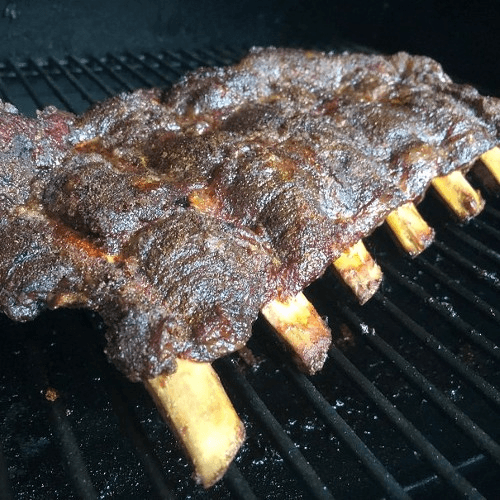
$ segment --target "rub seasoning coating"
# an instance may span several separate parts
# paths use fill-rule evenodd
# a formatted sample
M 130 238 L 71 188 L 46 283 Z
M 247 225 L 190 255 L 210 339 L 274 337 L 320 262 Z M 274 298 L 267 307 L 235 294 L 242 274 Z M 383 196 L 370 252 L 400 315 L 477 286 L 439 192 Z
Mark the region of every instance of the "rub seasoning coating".
M 231 67 L 197 70 L 168 90 L 141 90 L 111 98 L 78 117 L 49 107 L 34 119 L 21 116 L 11 104 L 0 103 L 0 308 L 14 320 L 30 320 L 46 308 L 87 307 L 100 313 L 107 324 L 107 356 L 133 381 L 173 371 L 178 357 L 210 361 L 245 345 L 259 310 L 271 299 L 296 294 L 323 273 L 330 261 L 381 224 L 391 211 L 409 201 L 419 202 L 434 177 L 469 167 L 474 160 L 500 142 L 500 100 L 481 96 L 470 86 L 454 84 L 434 60 L 400 53 L 390 56 L 335 54 L 274 48 L 253 50 L 241 63 Z

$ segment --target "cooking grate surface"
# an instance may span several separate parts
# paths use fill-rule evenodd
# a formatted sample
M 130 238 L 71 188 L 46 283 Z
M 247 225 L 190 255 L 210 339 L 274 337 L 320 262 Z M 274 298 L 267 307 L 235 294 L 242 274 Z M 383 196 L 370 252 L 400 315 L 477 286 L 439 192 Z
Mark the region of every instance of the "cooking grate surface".
M 430 195 L 419 208 L 437 231 L 437 242 L 421 256 L 411 261 L 398 253 L 382 227 L 368 239 L 368 247 L 384 269 L 384 284 L 372 301 L 360 308 L 329 272 L 305 291 L 321 314 L 328 317 L 335 341 L 323 372 L 308 378 L 292 367 L 260 318 L 248 347 L 256 362 L 252 366 L 235 354 L 214 363 L 247 430 L 247 441 L 223 481 L 207 492 L 190 481 L 190 468 L 142 385 L 129 383 L 104 358 L 102 326 L 98 319 L 82 311 L 47 312 L 38 321 L 20 325 L 0 316 L 0 497 L 6 498 L 373 498 L 497 497 L 500 462 L 500 350 L 498 346 L 500 319 L 500 204 L 498 198 L 487 197 L 487 208 L 475 221 L 459 227 Z M 101 59 L 93 57 L 0 62 L 0 95 L 28 115 L 49 103 L 79 114 L 93 103 L 117 93 L 143 86 L 169 86 L 186 72 L 200 66 L 234 63 L 245 51 L 226 48 L 191 51 L 109 55 Z

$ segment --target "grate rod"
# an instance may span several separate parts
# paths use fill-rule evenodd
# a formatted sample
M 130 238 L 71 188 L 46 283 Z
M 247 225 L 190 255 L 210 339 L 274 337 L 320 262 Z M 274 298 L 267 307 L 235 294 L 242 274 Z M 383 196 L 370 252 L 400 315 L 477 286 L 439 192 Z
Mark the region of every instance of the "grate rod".
M 438 356 L 462 376 L 464 380 L 472 386 L 484 396 L 489 401 L 500 408 L 500 392 L 466 365 L 446 347 L 422 327 L 408 316 L 378 291 L 374 296 L 372 300 L 376 301 L 409 331 L 422 341 L 424 345 L 428 347 Z
M 366 468 L 374 478 L 384 489 L 391 498 L 402 499 L 406 499 L 410 498 L 400 484 L 376 457 L 368 447 L 338 413 L 328 402 L 309 379 L 305 375 L 290 367 L 287 363 L 282 363 L 288 375 L 300 389 L 303 394 L 310 402 L 323 419 L 334 431 L 337 437 L 341 440 L 349 447 L 356 457 Z
M 88 474 L 85 462 L 83 458 L 70 423 L 67 420 L 65 408 L 59 399 L 51 403 L 51 414 L 56 432 L 59 438 L 62 451 L 62 457 L 66 464 L 68 471 L 80 498 L 87 500 L 95 499 L 99 498 Z
M 227 65 L 235 63 L 236 57 L 223 56 L 223 51 L 217 52 L 215 50 L 211 50 L 206 48 L 202 49 L 198 49 L 198 53 L 206 54 L 208 56 L 207 59 L 209 58 L 213 60 L 216 64 L 223 65 Z
M 129 438 L 133 445 L 134 452 L 142 464 L 155 490 L 157 497 L 163 500 L 173 500 L 174 495 L 166 481 L 162 465 L 150 441 L 132 408 L 129 398 L 125 395 L 127 391 L 122 389 L 124 381 L 117 371 L 107 362 L 99 348 L 95 342 L 87 343 L 83 346 L 90 364 L 85 364 L 90 375 L 100 374 L 107 394 L 124 434 Z M 94 316 L 90 316 L 90 323 L 94 328 L 98 328 L 98 323 Z M 81 324 L 81 328 L 86 329 L 93 327 Z M 91 336 L 89 331 L 85 337 Z
M 82 61 L 73 56 L 70 56 L 69 59 L 75 64 L 91 79 L 107 94 L 110 96 L 115 94 L 116 92 L 110 87 L 92 70 Z
M 145 61 L 146 60 L 142 60 L 137 56 L 133 54 L 127 52 L 127 56 L 143 66 L 149 71 L 153 73 L 162 80 L 167 81 L 170 83 L 173 81 L 169 80 L 168 81 L 168 77 L 153 66 Z M 153 85 L 151 86 L 155 86 L 157 85 Z
M 86 100 L 91 104 L 95 103 L 96 101 L 85 88 L 80 83 L 70 71 L 62 64 L 54 58 L 48 59 L 60 70 L 61 74 L 63 74 L 80 93 L 82 97 Z
M 229 46 L 225 46 L 223 47 L 217 47 L 217 51 L 222 52 L 220 53 L 225 53 L 230 60 L 233 61 L 241 59 L 245 54 L 248 54 L 248 48 L 241 47 L 241 46 L 236 48 L 234 47 Z
M 181 67 L 185 68 L 185 72 L 193 71 L 195 69 L 199 67 L 199 63 L 195 61 L 194 60 L 194 64 L 191 64 L 186 61 L 186 59 L 181 56 L 179 56 L 175 53 L 170 50 L 166 49 L 162 53 L 165 54 L 171 59 L 178 62 L 181 66 Z M 186 73 L 182 73 L 183 75 Z
M 94 57 L 91 59 L 100 66 L 106 72 L 110 75 L 118 82 L 119 82 L 121 86 L 129 92 L 131 92 L 136 88 L 131 85 L 116 72 L 110 65 L 105 63 Z
M 500 361 L 500 350 L 497 345 L 458 316 L 454 314 L 445 307 L 434 297 L 423 289 L 422 287 L 411 280 L 406 276 L 401 276 L 395 268 L 387 262 L 381 264 L 384 271 L 391 275 L 397 282 L 422 300 L 428 306 L 437 312 L 447 321 L 468 338 L 484 350 L 490 355 Z
M 470 224 L 474 226 L 480 230 L 495 238 L 496 240 L 500 241 L 500 232 L 499 230 L 492 227 L 490 225 L 483 221 L 476 218 L 475 218 L 470 221 Z
M 0 497 L 5 500 L 13 500 L 14 496 L 9 479 L 8 468 L 4 456 L 1 445 L 0 446 Z
M 418 490 L 422 488 L 431 483 L 436 482 L 440 478 L 436 475 L 432 475 L 409 485 L 405 487 L 406 491 L 411 493 L 415 490 Z M 460 471 L 469 467 L 484 460 L 486 456 L 479 454 L 459 464 L 455 468 Z M 417 496 L 413 498 L 418 498 Z
M 119 59 L 118 57 L 112 54 L 108 54 L 108 58 L 113 60 L 124 68 L 137 78 L 143 84 L 149 87 L 156 87 L 155 83 L 148 78 L 143 75 L 129 64 L 129 63 L 124 60 Z
M 148 52 L 147 55 L 161 66 L 165 68 L 166 70 L 171 72 L 175 74 L 177 79 L 178 78 L 184 76 L 184 72 L 168 64 L 161 58 L 154 54 Z M 164 75 L 161 77 L 168 82 L 172 82 L 173 80 L 168 77 Z
M 5 101 L 8 102 L 12 102 L 9 96 L 6 88 L 1 77 L 0 78 L 0 98 Z
M 359 325 L 363 322 L 357 315 L 345 306 L 339 305 L 340 311 L 363 336 L 373 346 L 384 356 L 392 362 L 403 374 L 412 383 L 424 394 L 443 412 L 468 436 L 484 451 L 486 451 L 500 466 L 500 445 L 493 439 L 462 411 L 443 393 L 424 376 L 409 362 L 395 350 L 374 331 L 368 333 Z
M 499 324 L 500 324 L 500 311 L 463 286 L 459 283 L 448 276 L 437 267 L 429 262 L 422 255 L 413 260 L 418 265 L 423 268 L 437 280 L 452 290 L 466 300 L 470 304 L 474 306 L 489 318 Z M 498 348 L 495 344 L 494 349 Z
M 310 491 L 313 498 L 322 499 L 333 499 L 332 495 L 317 475 L 315 470 L 307 461 L 295 444 L 290 438 L 247 380 L 229 360 L 224 358 L 219 361 L 227 370 L 231 372 L 229 376 L 224 379 L 225 382 L 237 385 L 240 392 L 245 398 L 259 420 L 276 444 L 283 458 L 292 468 L 304 482 Z
M 86 500 L 93 500 L 99 498 L 93 485 L 71 424 L 67 416 L 66 409 L 59 397 L 56 400 L 52 402 L 44 401 L 44 405 L 52 421 L 55 434 L 59 442 L 62 461 L 77 493 L 79 498 Z M 32 341 L 27 342 L 27 354 L 29 361 L 28 365 L 31 372 L 31 377 L 39 387 L 49 387 L 50 383 L 47 377 L 47 371 L 48 363 L 40 346 Z
M 225 474 L 223 480 L 227 487 L 235 497 L 235 498 L 245 500 L 257 500 L 257 498 L 246 480 L 243 476 L 240 471 L 237 467 L 234 462 L 232 462 Z
M 454 227 L 446 227 L 446 231 L 462 241 L 467 243 L 471 247 L 482 255 L 488 258 L 493 262 L 498 265 L 500 265 L 500 254 L 474 238 L 463 231 L 458 229 Z
M 36 107 L 39 109 L 45 108 L 45 104 L 39 99 L 38 94 L 33 87 L 28 81 L 24 74 L 17 66 L 13 61 L 9 59 L 8 61 L 13 70 L 18 78 L 22 83 L 26 89 L 26 90 L 34 102 Z
M 490 272 L 478 266 L 439 240 L 434 240 L 433 245 L 443 254 L 448 257 L 481 281 L 496 290 L 500 292 L 500 279 L 498 278 Z
M 33 59 L 29 59 L 30 62 L 44 79 L 57 97 L 66 108 L 69 111 L 76 114 L 76 110 L 70 102 L 66 97 L 62 91 L 45 69 L 40 65 Z
M 133 444 L 135 453 L 140 460 L 149 478 L 155 489 L 158 498 L 165 500 L 172 500 L 174 496 L 165 480 L 162 465 L 149 439 L 146 435 L 137 418 L 130 406 L 121 393 L 115 388 L 114 384 L 106 381 L 108 394 L 110 394 L 115 413 L 118 417 L 122 428 L 127 436 Z M 113 377 L 114 381 L 117 378 Z
M 193 50 L 180 49 L 179 52 L 181 55 L 194 61 L 197 65 L 202 66 L 207 66 L 207 63 L 212 66 L 215 61 L 209 61 L 205 60 L 201 57 Z
M 495 209 L 487 204 L 486 204 L 483 210 L 486 213 L 498 219 L 500 219 L 500 210 Z
M 440 476 L 444 479 L 457 491 L 463 496 L 476 499 L 483 498 L 480 494 L 462 475 L 457 472 L 453 466 L 420 432 L 354 365 L 346 358 L 342 352 L 335 347 L 332 347 L 329 352 L 330 355 L 335 362 L 364 392 L 383 412 L 389 419 L 396 428 L 398 428 L 408 441 L 419 450 Z

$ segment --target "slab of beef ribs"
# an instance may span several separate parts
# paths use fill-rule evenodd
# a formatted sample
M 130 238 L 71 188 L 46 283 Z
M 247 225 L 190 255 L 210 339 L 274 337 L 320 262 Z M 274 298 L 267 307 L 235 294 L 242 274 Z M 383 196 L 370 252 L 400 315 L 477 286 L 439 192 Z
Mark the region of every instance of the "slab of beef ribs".
M 0 308 L 14 320 L 31 320 L 45 308 L 86 307 L 99 312 L 108 326 L 107 356 L 133 381 L 176 370 L 176 357 L 210 361 L 245 345 L 259 310 L 270 300 L 294 295 L 322 274 L 329 263 L 362 237 L 369 235 L 391 211 L 409 201 L 419 202 L 433 178 L 464 168 L 500 141 L 500 100 L 480 96 L 472 87 L 454 84 L 433 60 L 400 53 L 389 57 L 358 54 L 335 54 L 274 48 L 254 50 L 237 66 L 200 70 L 188 75 L 170 90 L 141 90 L 111 98 L 78 117 L 49 107 L 34 119 L 21 116 L 11 104 L 0 104 Z

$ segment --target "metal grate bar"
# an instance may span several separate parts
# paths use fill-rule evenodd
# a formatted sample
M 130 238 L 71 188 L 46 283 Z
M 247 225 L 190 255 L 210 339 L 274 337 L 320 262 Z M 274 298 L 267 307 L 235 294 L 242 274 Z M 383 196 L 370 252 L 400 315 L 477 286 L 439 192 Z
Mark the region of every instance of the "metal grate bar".
M 163 54 L 165 54 L 171 59 L 182 65 L 180 66 L 184 68 L 184 72 L 189 71 L 191 71 L 199 66 L 199 63 L 195 60 L 193 65 L 193 63 L 189 63 L 186 59 L 181 56 L 178 55 L 174 52 L 169 50 L 165 50 L 164 49 Z M 193 61 L 192 57 L 191 60 Z
M 408 316 L 396 306 L 387 298 L 378 292 L 372 299 L 378 303 L 385 309 L 406 328 L 422 341 L 424 345 L 431 349 L 437 355 L 441 358 L 458 373 L 472 386 L 484 396 L 489 401 L 500 408 L 500 392 L 466 365 L 446 347 L 422 327 Z
M 429 262 L 422 256 L 420 256 L 414 260 L 415 263 L 424 269 L 438 281 L 443 284 L 466 300 L 470 304 L 474 306 L 486 316 L 500 325 L 500 311 L 463 286 L 458 282 L 451 279 L 437 267 Z M 487 349 L 491 348 L 496 350 L 497 346 L 493 344 Z
M 192 50 L 181 49 L 179 52 L 184 57 L 193 61 L 197 65 L 201 65 L 206 66 L 208 62 L 212 65 L 212 61 L 207 61 L 202 58 L 196 51 Z M 227 64 L 227 61 L 233 62 L 239 58 L 237 57 L 232 57 L 232 58 L 221 60 L 220 57 L 218 63 L 216 58 L 212 58 L 215 65 L 219 63 Z
M 454 227 L 447 226 L 446 231 L 467 244 L 482 255 L 488 258 L 496 264 L 500 266 L 500 254 L 459 229 Z
M 303 481 L 310 491 L 314 498 L 321 499 L 332 499 L 333 497 L 321 480 L 294 443 L 288 436 L 282 427 L 261 399 L 248 381 L 228 359 L 223 359 L 219 361 L 227 370 L 231 372 L 231 377 L 223 379 L 228 383 L 235 384 L 248 403 L 263 426 L 275 442 L 283 458 L 293 469 Z
M 234 61 L 240 59 L 244 54 L 248 52 L 248 50 L 244 48 L 238 48 L 230 47 L 224 46 L 226 47 L 218 47 L 217 50 L 225 54 L 230 60 Z
M 163 59 L 156 55 L 148 52 L 147 55 L 156 62 L 167 71 L 175 74 L 177 78 L 183 76 L 184 72 L 171 65 L 167 64 Z M 168 77 L 164 75 L 161 77 L 163 78 L 167 81 L 171 82 L 172 80 Z
M 499 279 L 491 273 L 475 264 L 461 254 L 439 240 L 434 240 L 433 245 L 438 248 L 441 253 L 452 260 L 475 277 L 495 290 L 500 291 L 500 279 Z
M 207 64 L 211 64 L 216 61 L 208 61 L 199 56 L 194 50 L 181 49 L 179 52 L 183 57 L 193 60 L 197 64 L 206 66 Z
M 27 92 L 30 96 L 34 102 L 37 108 L 40 109 L 45 107 L 44 103 L 41 101 L 37 93 L 29 82 L 24 74 L 16 64 L 12 60 L 8 59 L 8 63 L 13 70 L 17 77 L 25 87 Z
M 12 488 L 9 479 L 8 469 L 5 460 L 2 449 L 0 444 L 0 495 L 2 499 L 7 500 L 13 500 L 14 496 L 13 495 Z
M 489 235 L 500 241 L 500 230 L 496 229 L 492 227 L 488 224 L 480 219 L 475 218 L 470 221 L 470 224 L 483 231 Z
M 97 493 L 88 474 L 86 464 L 81 453 L 71 426 L 66 416 L 66 410 L 59 399 L 51 404 L 51 412 L 55 429 L 60 441 L 63 459 L 65 462 L 80 498 L 87 500 L 98 499 Z
M 53 79 L 45 69 L 34 60 L 30 58 L 30 63 L 36 70 L 44 79 L 57 97 L 63 104 L 67 110 L 71 111 L 72 113 L 76 113 L 76 109 L 74 107 L 57 84 L 55 83 Z
M 90 104 L 95 103 L 95 100 L 90 94 L 85 87 L 84 88 L 71 72 L 67 68 L 67 67 L 63 65 L 58 61 L 54 58 L 51 58 L 50 60 L 54 66 L 58 68 L 60 72 L 64 75 L 79 92 L 84 99 Z
M 450 418 L 453 423 L 457 426 L 477 444 L 482 450 L 487 452 L 500 466 L 500 445 L 496 443 L 493 439 L 462 411 L 443 393 L 424 376 L 410 363 L 377 334 L 373 328 L 368 334 L 360 325 L 364 322 L 348 307 L 339 304 L 338 306 L 341 312 L 360 333 L 363 334 L 366 341 L 375 347 L 379 352 L 393 363 L 401 372 L 411 382 L 424 394 L 443 412 Z
M 441 304 L 437 299 L 427 292 L 419 285 L 406 276 L 402 276 L 391 264 L 385 262 L 381 264 L 384 271 L 394 279 L 401 285 L 415 295 L 428 306 L 437 312 L 447 321 L 455 327 L 459 331 L 490 355 L 500 361 L 500 350 L 497 345 L 486 337 L 457 315 Z
M 164 81 L 165 81 L 170 84 L 172 83 L 172 80 L 168 79 L 168 78 L 165 74 L 161 72 L 151 64 L 147 63 L 144 57 L 143 59 L 142 59 L 137 56 L 133 54 L 128 54 L 128 57 L 132 59 L 144 67 L 149 71 L 156 75 L 159 78 Z
M 257 500 L 257 498 L 246 480 L 243 476 L 240 471 L 237 467 L 234 462 L 232 462 L 225 474 L 223 480 L 228 488 L 236 498 L 244 500 Z
M 492 207 L 488 205 L 485 205 L 484 209 L 482 210 L 486 213 L 498 219 L 500 219 L 500 210 L 495 209 Z
M 222 65 L 226 65 L 234 63 L 236 59 L 234 56 L 230 56 L 228 55 L 224 56 L 223 50 L 217 52 L 213 50 L 207 49 L 200 49 L 197 51 L 203 55 L 201 57 L 206 56 L 205 60 L 209 60 L 209 59 L 213 60 L 217 64 Z
M 1 77 L 0 78 L 0 98 L 7 102 L 12 102 L 12 101 L 9 97 L 8 92 L 5 86 Z
M 288 375 L 294 382 L 327 424 L 333 429 L 337 437 L 343 441 L 351 450 L 357 458 L 366 468 L 372 476 L 384 489 L 391 498 L 405 499 L 409 498 L 401 485 L 376 457 L 368 447 L 315 387 L 313 383 L 303 374 L 284 363 L 283 367 L 286 371 Z
M 433 475 L 414 483 L 406 487 L 405 490 L 411 493 L 415 490 L 419 490 L 429 484 L 439 479 L 438 475 Z M 459 471 L 464 470 L 473 465 L 484 460 L 484 455 L 479 454 L 459 464 L 454 468 Z
M 108 74 L 122 86 L 126 91 L 132 92 L 135 87 L 128 82 L 119 75 L 111 66 L 100 60 L 94 57 L 90 59 L 99 66 Z
M 109 96 L 114 95 L 115 91 L 110 87 L 92 70 L 87 66 L 87 64 L 73 56 L 70 56 L 69 59 L 71 61 L 79 67 L 83 72 L 86 75 L 91 79 Z
M 136 78 L 144 85 L 150 87 L 154 87 L 156 84 L 146 77 L 134 68 L 127 62 L 125 58 L 121 59 L 112 54 L 108 54 L 108 58 L 114 61 L 125 69 Z
M 133 444 L 135 453 L 141 462 L 153 486 L 158 497 L 164 500 L 174 499 L 174 495 L 166 481 L 162 465 L 151 443 L 132 408 L 129 399 L 120 388 L 124 381 L 104 359 L 95 343 L 85 343 L 84 348 L 86 350 L 92 366 L 88 367 L 91 372 L 102 374 L 106 391 L 110 398 L 121 427 Z M 99 323 L 93 315 L 90 324 L 97 328 Z
M 166 500 L 175 498 L 165 480 L 163 469 L 161 463 L 154 450 L 149 440 L 129 405 L 114 384 L 107 383 L 108 392 L 111 396 L 116 412 L 122 428 L 133 444 L 134 449 L 155 489 L 155 491 L 159 498 Z M 110 374 L 106 374 L 108 380 L 112 379 Z
M 420 432 L 355 366 L 351 363 L 339 349 L 332 347 L 329 353 L 332 358 L 335 362 L 363 391 L 381 410 L 388 418 L 392 423 L 405 437 L 427 460 L 438 474 L 444 479 L 458 492 L 462 495 L 471 498 L 483 498 L 474 486 L 471 485 L 462 475 L 457 472 L 453 466 Z
M 80 497 L 84 500 L 96 500 L 98 496 L 88 472 L 87 467 L 71 425 L 68 419 L 65 407 L 60 398 L 58 398 L 50 404 L 50 417 L 52 420 L 55 433 L 58 439 L 61 452 L 61 457 L 71 479 L 74 487 Z M 50 385 L 46 372 L 47 363 L 44 355 L 38 344 L 31 341 L 27 343 L 29 362 L 29 368 L 32 378 L 42 391 Z

